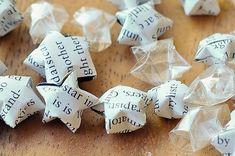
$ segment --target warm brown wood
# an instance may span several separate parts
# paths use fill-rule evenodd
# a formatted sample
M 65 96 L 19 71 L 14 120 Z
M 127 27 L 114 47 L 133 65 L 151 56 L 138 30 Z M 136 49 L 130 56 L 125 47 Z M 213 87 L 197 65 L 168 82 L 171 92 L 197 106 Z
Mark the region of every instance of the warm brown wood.
M 129 134 L 107 135 L 104 128 L 104 120 L 98 115 L 90 110 L 86 110 L 83 115 L 82 124 L 78 131 L 74 134 L 67 129 L 63 123 L 58 120 L 45 124 L 41 123 L 42 115 L 36 115 L 25 120 L 14 129 L 10 128 L 0 120 L 0 155 L 19 155 L 30 156 L 35 155 L 39 156 L 46 155 L 84 155 L 105 156 L 109 155 L 144 156 L 146 152 L 150 152 L 155 156 L 181 156 L 190 155 L 182 153 L 174 148 L 170 142 L 168 136 L 168 132 L 176 125 L 178 121 L 169 120 L 157 117 L 148 107 L 147 124 L 143 128 L 135 132 Z M 175 44 L 180 54 L 193 65 L 192 70 L 186 74 L 181 80 L 189 85 L 195 77 L 205 69 L 204 65 L 193 62 L 194 53 L 199 41 L 203 38 L 215 32 L 229 32 L 235 29 L 235 24 L 234 20 L 235 14 L 235 7 L 226 0 L 221 0 L 221 6 L 222 10 L 220 15 L 216 17 L 207 16 L 193 17 L 185 16 L 181 7 L 177 0 L 163 0 L 162 4 L 156 7 L 158 11 L 170 18 L 174 21 L 174 28 L 161 38 L 174 37 Z M 112 30 L 113 45 L 102 53 L 93 53 L 92 57 L 98 73 L 97 79 L 81 84 L 82 88 L 89 91 L 97 96 L 101 95 L 108 89 L 119 84 L 131 86 L 146 91 L 152 87 L 144 83 L 129 74 L 129 70 L 135 63 L 135 59 L 127 46 L 120 45 L 116 43 L 116 39 L 120 30 L 120 26 L 116 23 Z M 26 57 L 36 46 L 33 45 L 28 32 L 28 28 L 23 24 L 6 36 L 0 39 L 0 59 L 4 61 L 9 68 L 6 74 L 28 75 L 32 76 L 35 84 L 41 81 L 40 76 L 33 71 L 21 63 Z M 111 13 L 115 13 L 117 10 L 113 5 L 105 0 L 51 0 L 51 2 L 61 3 L 67 9 L 71 16 L 71 20 L 74 12 L 83 6 L 90 6 L 97 7 Z M 192 155 L 195 156 L 215 156 L 220 155 L 214 148 L 210 146 Z M 67 22 L 62 32 L 70 33 L 74 35 L 79 33 L 78 29 L 69 22 Z M 17 6 L 22 12 L 35 0 L 17 0 Z

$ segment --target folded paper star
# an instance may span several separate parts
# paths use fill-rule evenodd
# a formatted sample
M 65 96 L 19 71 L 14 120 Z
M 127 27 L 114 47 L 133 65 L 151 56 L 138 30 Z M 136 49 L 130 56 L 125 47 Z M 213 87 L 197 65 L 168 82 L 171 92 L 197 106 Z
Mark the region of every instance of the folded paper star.
M 118 40 L 119 43 L 129 45 L 142 45 L 150 43 L 157 40 L 159 36 L 160 36 L 171 28 L 173 23 L 169 18 L 165 17 L 156 11 L 150 3 L 146 3 L 141 5 L 122 11 L 116 13 L 119 22 L 122 26 L 122 28 L 117 40 Z
M 93 106 L 97 104 L 98 102 L 98 98 L 90 93 L 79 88 L 78 85 L 77 78 L 77 74 L 79 74 L 79 71 L 74 71 L 66 77 L 60 85 L 57 85 L 49 83 L 42 83 L 37 86 L 37 88 L 39 92 L 43 97 L 45 101 L 46 105 L 43 120 L 43 122 L 49 122 L 55 118 L 59 118 L 71 131 L 75 133 L 76 131 L 80 126 L 81 122 L 82 111 Z
M 161 2 L 161 0 L 108 0 L 111 1 L 114 5 L 118 6 L 119 10 L 120 8 L 121 10 L 130 8 L 135 7 L 139 5 L 141 5 L 147 2 L 152 2 L 153 6 L 155 4 L 160 4 Z
M 230 118 L 229 116 L 230 112 L 228 105 L 218 105 L 220 106 L 202 107 L 194 107 L 196 108 L 190 110 L 185 116 L 171 132 L 169 133 L 171 142 L 178 148 L 183 151 L 188 152 L 195 152 L 209 145 L 212 138 L 220 132 L 223 128 L 223 127 Z
M 235 58 L 234 60 L 235 55 L 234 51 L 235 47 L 235 36 L 231 34 L 228 34 L 216 33 L 200 41 L 197 52 L 195 56 L 195 59 L 196 61 L 205 63 L 209 65 L 218 64 L 225 64 L 225 63 L 230 67 L 234 69 L 235 69 Z
M 235 152 L 235 111 L 232 111 L 230 117 L 231 115 L 231 119 L 227 124 L 223 130 L 221 130 L 221 132 L 212 139 L 211 144 L 220 152 L 225 156 L 234 156 Z
M 95 8 L 92 8 L 82 7 L 79 11 L 75 12 L 74 17 L 75 22 L 82 30 L 84 35 L 89 43 L 90 47 L 90 50 L 96 52 L 102 51 L 110 46 L 112 44 L 110 30 L 116 20 L 115 16 L 114 16 L 103 11 Z
M 44 77 L 48 83 L 60 84 L 65 75 L 73 70 L 77 70 L 78 74 L 77 75 L 80 80 L 88 80 L 93 79 L 96 75 L 96 71 L 90 55 L 88 49 L 88 44 L 83 37 L 75 36 L 64 36 L 58 32 L 55 31 L 48 34 L 42 42 L 37 49 L 36 49 L 25 59 L 24 64 L 28 65 L 31 68 L 36 71 Z
M 68 20 L 69 16 L 63 6 L 53 4 L 53 5 L 45 1 L 40 1 L 35 3 L 34 3 L 28 8 L 24 14 L 25 19 L 26 23 L 30 29 L 29 32 L 33 41 L 34 44 L 39 43 L 43 40 L 46 35 L 51 31 L 57 31 L 59 32 L 66 21 Z
M 152 89 L 148 91 L 148 95 L 153 99 L 155 113 L 159 116 L 166 118 L 172 119 L 182 118 L 188 111 L 188 107 L 184 102 L 183 100 L 185 92 L 187 92 L 188 88 L 185 84 L 183 84 L 179 81 L 174 80 L 170 80 L 159 86 Z
M 32 86 L 32 81 L 30 77 L 20 76 L 0 76 L 0 109 L 1 107 L 0 115 L 6 124 L 13 128 L 28 117 L 44 109 L 44 105 L 40 99 L 38 97 L 33 91 Z
M 190 105 L 199 105 L 210 106 L 222 103 L 228 100 L 234 96 L 235 94 L 235 75 L 232 69 L 222 64 L 217 64 L 219 65 L 215 65 L 211 66 L 207 69 L 194 80 L 190 86 L 188 92 L 185 93 L 184 101 Z
M 220 8 L 218 0 L 180 0 L 184 9 L 186 15 L 214 15 L 214 16 L 219 14 L 220 12 Z
M 108 134 L 117 133 L 126 133 L 131 132 L 137 130 L 141 128 L 145 125 L 146 121 L 145 107 L 150 103 L 151 99 L 152 98 L 148 97 L 147 93 L 130 87 L 124 86 L 117 86 L 115 87 L 110 89 L 101 96 L 100 100 L 100 104 L 92 108 L 95 110 L 99 112 L 103 112 L 105 117 L 105 125 L 106 131 Z
M 1 20 L 0 27 L 0 37 L 5 35 L 14 29 L 22 22 L 23 18 L 20 12 L 16 9 L 15 4 L 15 2 L 10 0 L 1 0 L 0 5 L 0 22 Z
M 162 40 L 151 43 L 146 45 L 134 47 L 131 48 L 133 52 L 136 57 L 137 61 L 136 65 L 131 69 L 131 74 L 136 77 L 147 83 L 149 83 L 156 86 L 167 81 L 167 80 L 176 79 L 182 76 L 182 74 L 189 70 L 191 67 L 178 53 L 175 49 L 175 47 L 172 40 L 168 39 L 169 40 Z

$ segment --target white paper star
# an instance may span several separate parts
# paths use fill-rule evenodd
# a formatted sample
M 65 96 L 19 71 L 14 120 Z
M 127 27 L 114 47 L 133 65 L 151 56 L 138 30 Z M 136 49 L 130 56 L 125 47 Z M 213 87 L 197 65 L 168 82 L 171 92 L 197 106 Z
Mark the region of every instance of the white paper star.
M 155 87 L 148 91 L 148 95 L 153 99 L 155 113 L 159 116 L 166 118 L 173 119 L 182 118 L 188 111 L 188 107 L 184 101 L 183 102 L 184 96 L 184 94 L 187 92 L 188 88 L 189 87 L 179 81 L 174 80 L 170 80 L 159 86 Z
M 103 94 L 100 98 L 100 104 L 93 107 L 93 110 L 102 114 L 104 114 L 105 120 L 105 125 L 106 131 L 108 134 L 117 133 L 126 133 L 131 132 L 137 130 L 141 128 L 145 125 L 146 121 L 145 107 L 150 104 L 151 100 L 151 98 L 146 94 L 148 93 L 129 87 L 120 85 L 110 89 Z
M 14 29 L 22 22 L 23 18 L 20 12 L 16 9 L 15 4 L 13 1 L 7 0 L 2 0 L 0 4 L 0 22 L 1 20 L 0 27 L 0 37 L 5 35 Z
M 44 105 L 42 102 L 33 91 L 32 86 L 32 81 L 30 77 L 20 76 L 0 76 L 0 107 L 1 109 L 0 114 L 2 119 L 3 119 L 6 124 L 13 128 L 22 121 L 26 119 L 29 116 L 34 114 L 35 113 L 44 109 Z
M 122 28 L 117 40 L 118 40 L 119 43 L 129 45 L 141 45 L 150 43 L 157 40 L 159 36 L 160 36 L 171 28 L 173 23 L 169 18 L 165 17 L 156 11 L 150 3 L 147 3 L 119 12 L 116 13 L 119 23 L 122 25 Z
M 76 130 L 80 127 L 82 111 L 95 105 L 98 103 L 98 98 L 90 93 L 79 88 L 78 85 L 77 78 L 77 74 L 80 74 L 76 71 L 74 71 L 66 78 L 65 78 L 62 84 L 58 85 L 47 83 L 43 83 L 38 85 L 37 88 L 38 90 L 45 100 L 46 106 L 43 119 L 44 122 L 48 122 L 56 118 L 59 118 L 72 132 L 76 132 Z
M 216 33 L 200 41 L 197 52 L 195 56 L 195 59 L 196 61 L 205 63 L 209 65 L 218 64 L 226 64 L 230 67 L 234 69 L 235 69 L 235 58 L 234 60 L 235 54 L 234 50 L 235 48 L 235 36 L 231 34 L 228 34 Z
M 65 75 L 73 70 L 77 70 L 77 76 L 82 80 L 90 80 L 96 76 L 96 71 L 90 55 L 88 49 L 88 44 L 83 37 L 75 36 L 64 36 L 58 32 L 50 32 L 42 42 L 37 49 L 36 49 L 25 59 L 24 63 L 43 76 L 46 77 L 46 81 L 49 83 L 60 84 Z

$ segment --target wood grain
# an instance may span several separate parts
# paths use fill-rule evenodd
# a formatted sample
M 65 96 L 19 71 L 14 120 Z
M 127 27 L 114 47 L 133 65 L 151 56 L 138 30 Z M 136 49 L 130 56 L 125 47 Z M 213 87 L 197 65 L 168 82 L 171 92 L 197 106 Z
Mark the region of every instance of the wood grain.
M 56 156 L 65 155 L 72 156 L 76 155 L 83 156 L 106 156 L 111 155 L 116 156 L 120 155 L 125 156 L 144 156 L 146 152 L 150 152 L 155 156 L 184 156 L 188 155 L 197 156 L 216 156 L 220 154 L 211 146 L 193 154 L 188 154 L 182 153 L 173 147 L 168 138 L 168 133 L 178 122 L 178 120 L 169 120 L 160 118 L 153 114 L 152 108 L 148 108 L 147 113 L 147 124 L 141 129 L 135 132 L 129 134 L 107 135 L 104 128 L 104 119 L 90 110 L 86 110 L 84 113 L 81 126 L 78 131 L 74 134 L 69 131 L 61 121 L 57 120 L 53 121 L 47 124 L 42 124 L 42 115 L 36 115 L 29 118 L 20 124 L 14 129 L 10 128 L 0 121 L 0 155 L 19 155 L 30 156 L 34 155 L 38 156 L 45 155 Z M 185 74 L 181 80 L 189 85 L 195 77 L 205 69 L 204 65 L 193 62 L 194 54 L 199 41 L 203 38 L 215 32 L 229 32 L 235 29 L 235 24 L 234 20 L 235 12 L 235 8 L 226 0 L 221 0 L 221 13 L 218 17 L 205 16 L 191 17 L 185 16 L 181 7 L 177 0 L 163 0 L 162 4 L 156 7 L 157 10 L 174 21 L 174 27 L 161 38 L 174 37 L 176 47 L 180 54 L 189 62 L 193 65 L 191 71 Z M 119 84 L 127 85 L 133 87 L 147 91 L 152 87 L 137 79 L 129 74 L 130 69 L 136 62 L 128 46 L 121 45 L 117 44 L 116 39 L 121 28 L 117 23 L 112 29 L 112 35 L 113 45 L 106 50 L 100 53 L 92 53 L 92 57 L 98 73 L 97 79 L 81 84 L 82 88 L 89 91 L 97 96 L 101 95 L 108 89 Z M 41 81 L 40 76 L 33 71 L 22 64 L 27 55 L 36 47 L 31 40 L 26 26 L 23 22 L 18 28 L 6 36 L 0 39 L 0 59 L 4 61 L 9 68 L 6 74 L 28 75 L 32 76 L 35 84 Z M 63 32 L 75 35 L 80 35 L 79 30 L 71 24 L 72 16 L 74 12 L 83 6 L 90 6 L 99 8 L 114 14 L 117 10 L 113 5 L 105 0 L 51 0 L 50 2 L 61 4 L 67 9 L 71 17 L 70 21 L 64 25 Z M 17 0 L 17 7 L 23 12 L 35 0 Z

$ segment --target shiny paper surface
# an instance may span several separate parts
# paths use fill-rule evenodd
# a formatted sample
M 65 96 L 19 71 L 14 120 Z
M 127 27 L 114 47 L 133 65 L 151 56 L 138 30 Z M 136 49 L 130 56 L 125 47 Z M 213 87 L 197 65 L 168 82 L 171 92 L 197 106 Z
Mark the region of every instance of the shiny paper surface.
M 132 47 L 132 50 L 135 56 L 136 56 L 137 62 L 135 65 L 131 70 L 131 74 L 136 77 L 145 82 L 153 85 L 156 86 L 169 80 L 180 78 L 182 74 L 189 70 L 192 67 L 188 63 L 176 50 L 172 40 L 170 39 L 166 39 L 168 40 L 161 40 L 148 44 L 141 46 Z
M 218 105 L 220 106 L 204 107 L 197 107 L 190 110 L 185 116 L 178 124 L 169 134 L 171 140 L 174 145 L 181 150 L 185 152 L 195 152 L 209 145 L 212 138 L 216 136 L 221 131 L 223 127 L 230 118 L 229 116 L 230 112 L 230 111 L 227 105 Z
M 112 44 L 110 30 L 111 32 L 111 27 L 112 27 L 116 20 L 115 16 L 112 15 L 96 8 L 94 8 L 82 7 L 81 9 L 74 13 L 74 20 L 77 25 L 82 29 L 84 35 L 89 43 L 90 49 L 91 51 L 96 52 L 102 51 L 107 48 Z
M 235 94 L 235 75 L 233 70 L 227 66 L 222 64 L 217 64 L 219 65 L 215 65 L 211 66 L 207 69 L 194 80 L 190 86 L 188 91 L 185 95 L 184 100 L 189 105 L 193 105 L 200 106 L 198 105 L 210 106 L 222 103 L 228 100 L 234 96 Z
M 40 1 L 35 3 L 34 3 L 25 11 L 24 15 L 26 23 L 28 26 L 30 30 L 29 31 L 30 34 L 34 44 L 38 43 L 42 43 L 41 42 L 50 31 L 56 31 L 60 32 L 64 23 L 68 20 L 69 16 L 67 12 L 64 8 L 65 7 L 55 4 L 51 4 L 45 1 Z

